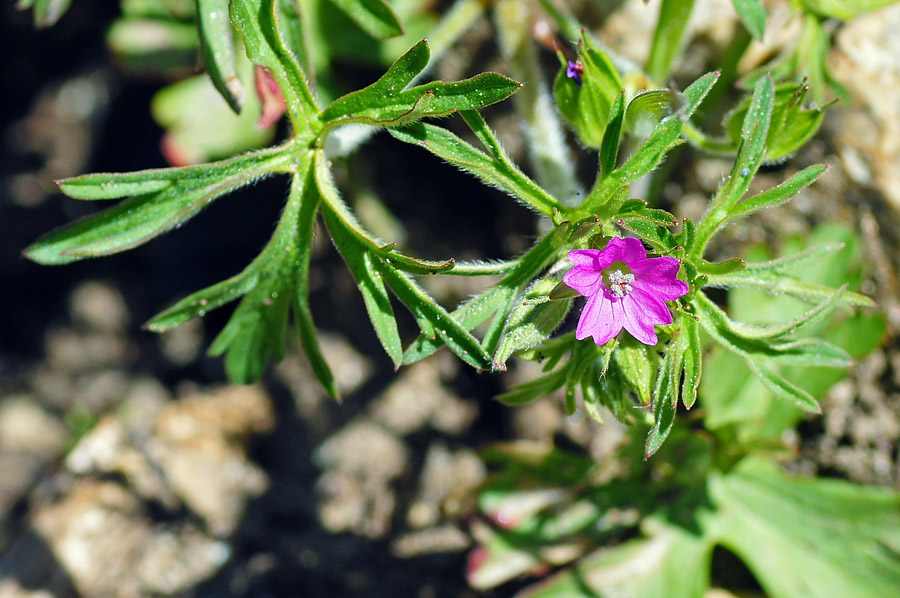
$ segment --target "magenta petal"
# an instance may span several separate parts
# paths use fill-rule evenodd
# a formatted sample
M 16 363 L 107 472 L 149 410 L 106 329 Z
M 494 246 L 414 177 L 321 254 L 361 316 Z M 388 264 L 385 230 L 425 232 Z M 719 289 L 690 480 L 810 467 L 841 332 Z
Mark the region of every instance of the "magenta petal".
M 571 262 L 576 266 L 581 266 L 595 268 L 596 266 L 596 258 L 601 254 L 601 250 L 591 249 L 586 250 L 573 250 L 568 252 L 567 256 L 570 262 Z
M 643 315 L 643 319 L 652 324 L 671 324 L 673 320 L 671 312 L 664 302 L 643 290 L 635 288 L 629 295 L 629 299 L 639 307 Z
M 576 340 L 582 340 L 592 335 L 595 343 L 599 345 L 604 344 L 620 332 L 622 328 L 621 314 L 616 313 L 612 302 L 601 292 L 589 298 L 581 314 L 576 331 Z
M 659 257 L 641 260 L 628 265 L 635 277 L 634 287 L 642 289 L 663 301 L 673 301 L 685 295 L 689 290 L 689 286 L 684 282 L 676 278 L 680 265 L 679 261 L 670 257 Z
M 635 238 L 621 238 L 615 237 L 610 240 L 603 254 L 609 252 L 611 259 L 606 266 L 616 261 L 622 261 L 629 264 L 632 262 L 642 260 L 646 258 L 646 251 L 641 241 Z M 606 257 L 604 255 L 601 260 Z
M 601 292 L 600 287 L 602 276 L 602 272 L 577 265 L 564 274 L 563 281 L 566 285 L 580 293 L 581 295 L 589 297 Z
M 648 345 L 656 345 L 658 341 L 654 326 L 655 323 L 660 323 L 656 317 L 660 315 L 657 311 L 659 305 L 651 306 L 655 301 L 650 297 L 635 289 L 622 304 L 624 328 L 639 341 Z M 671 323 L 671 315 L 663 304 L 662 309 L 666 312 L 667 323 Z

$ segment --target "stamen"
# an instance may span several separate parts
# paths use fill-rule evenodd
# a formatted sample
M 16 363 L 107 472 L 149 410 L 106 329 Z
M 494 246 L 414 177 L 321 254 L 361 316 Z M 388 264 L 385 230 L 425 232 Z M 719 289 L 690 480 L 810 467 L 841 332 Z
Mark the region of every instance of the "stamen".
M 634 274 L 615 269 L 607 272 L 608 287 L 614 297 L 621 298 L 629 294 L 632 290 L 631 284 L 635 279 Z

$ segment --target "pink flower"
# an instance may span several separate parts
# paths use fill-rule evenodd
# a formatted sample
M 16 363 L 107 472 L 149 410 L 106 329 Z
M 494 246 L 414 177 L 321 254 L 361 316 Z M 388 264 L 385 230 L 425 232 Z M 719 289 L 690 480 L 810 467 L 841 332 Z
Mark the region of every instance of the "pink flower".
M 673 257 L 648 258 L 641 242 L 634 238 L 612 238 L 604 249 L 573 250 L 567 254 L 574 267 L 562 278 L 566 285 L 588 298 L 580 317 L 576 331 L 576 339 L 581 340 L 591 336 L 598 345 L 605 344 L 624 328 L 643 344 L 655 345 L 658 341 L 654 326 L 658 324 L 670 324 L 674 321 L 665 301 L 673 301 L 689 292 L 689 286 L 676 277 L 681 264 Z

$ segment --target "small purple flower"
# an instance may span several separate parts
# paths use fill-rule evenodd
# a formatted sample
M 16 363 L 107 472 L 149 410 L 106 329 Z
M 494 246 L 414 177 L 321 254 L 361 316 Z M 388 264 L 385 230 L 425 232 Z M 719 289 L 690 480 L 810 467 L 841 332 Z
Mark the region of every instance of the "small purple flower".
M 676 278 L 681 263 L 673 257 L 647 258 L 645 249 L 640 241 L 634 238 L 612 238 L 604 249 L 573 250 L 567 254 L 574 267 L 562 278 L 566 285 L 588 298 L 580 317 L 576 331 L 576 339 L 581 340 L 592 336 L 597 345 L 605 344 L 624 328 L 643 344 L 656 345 L 658 341 L 654 326 L 658 324 L 670 324 L 674 321 L 665 301 L 674 301 L 689 292 L 689 285 Z
M 567 61 L 566 74 L 567 77 L 574 80 L 576 84 L 580 87 L 582 85 L 581 76 L 583 74 L 584 70 L 583 64 L 579 61 Z

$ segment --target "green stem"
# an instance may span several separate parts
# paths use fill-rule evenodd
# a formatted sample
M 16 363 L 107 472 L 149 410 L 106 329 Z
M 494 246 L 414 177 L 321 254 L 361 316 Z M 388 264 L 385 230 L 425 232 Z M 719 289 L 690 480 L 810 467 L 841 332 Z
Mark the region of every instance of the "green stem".
M 517 185 L 519 199 L 536 210 L 550 217 L 558 224 L 569 209 L 548 193 L 515 166 L 508 157 L 496 137 L 478 112 L 465 110 L 459 112 L 473 132 L 484 145 L 494 159 L 498 168 Z

